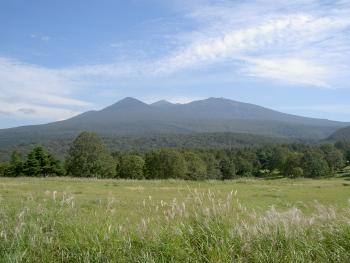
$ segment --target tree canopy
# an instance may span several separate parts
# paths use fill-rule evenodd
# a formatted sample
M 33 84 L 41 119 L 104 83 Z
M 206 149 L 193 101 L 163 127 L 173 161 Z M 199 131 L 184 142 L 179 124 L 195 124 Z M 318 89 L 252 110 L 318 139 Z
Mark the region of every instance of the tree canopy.
M 165 179 L 172 178 L 190 180 L 220 179 L 225 180 L 250 176 L 263 177 L 276 176 L 293 178 L 306 177 L 316 178 L 335 175 L 339 171 L 349 164 L 350 150 L 350 144 L 346 142 L 339 142 L 335 144 L 312 145 L 299 143 L 245 147 L 241 148 L 213 149 L 197 149 L 183 148 L 175 149 L 163 148 L 145 152 L 139 151 L 109 153 L 101 138 L 94 133 L 88 132 L 82 132 L 71 145 L 64 165 L 48 151 L 41 146 L 33 147 L 24 159 L 18 151 L 12 152 L 9 163 L 0 163 L 0 176 L 60 176 L 65 175 L 81 177 L 111 178 L 148 179 Z
M 74 141 L 71 146 L 67 157 L 66 162 L 67 173 L 70 175 L 80 177 L 115 177 L 116 173 L 116 165 L 111 155 L 110 155 L 101 139 L 95 133 L 89 132 L 82 132 Z

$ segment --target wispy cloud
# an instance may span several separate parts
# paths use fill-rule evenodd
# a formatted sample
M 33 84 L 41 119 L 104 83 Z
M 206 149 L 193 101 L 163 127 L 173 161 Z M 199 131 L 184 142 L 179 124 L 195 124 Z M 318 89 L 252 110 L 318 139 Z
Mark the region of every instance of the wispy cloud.
M 22 115 L 28 115 L 28 111 L 23 111 L 23 109 L 34 109 L 29 116 L 41 118 L 45 116 L 46 119 L 61 119 L 69 117 L 77 113 L 77 110 L 67 110 L 67 107 L 80 110 L 92 105 L 88 102 L 72 98 L 72 97 L 81 87 L 78 83 L 61 73 L 60 71 L 23 63 L 18 61 L 4 58 L 0 58 L 0 110 L 9 114 Z
M 182 104 L 189 103 L 193 101 L 198 100 L 205 99 L 205 98 L 197 96 L 189 97 L 191 96 L 167 96 L 157 97 L 153 96 L 149 97 L 149 96 L 143 99 L 148 103 L 153 103 L 161 100 L 165 100 L 175 104 L 177 103 Z
M 207 5 L 192 12 L 190 16 L 201 21 L 201 28 L 191 33 L 193 38 L 186 36 L 190 40 L 188 44 L 172 54 L 158 61 L 155 72 L 160 73 L 172 72 L 192 68 L 205 67 L 216 63 L 227 62 L 232 64 L 236 61 L 242 62 L 243 70 L 238 68 L 238 72 L 255 77 L 260 77 L 293 83 L 323 87 L 336 86 L 332 81 L 344 73 L 348 66 L 348 61 L 350 57 L 349 39 L 345 37 L 343 32 L 350 29 L 350 5 L 340 1 L 326 4 L 321 1 L 298 0 L 291 3 L 284 1 L 253 1 L 245 2 L 219 1 L 218 4 L 211 1 L 205 1 Z
M 69 109 L 62 108 L 50 106 L 45 106 L 27 103 L 8 103 L 1 101 L 1 106 L 0 115 L 9 116 L 21 119 L 39 120 L 44 121 L 63 120 L 81 113 L 80 111 L 76 111 Z
M 8 58 L 0 58 L 0 111 L 23 116 L 50 116 L 56 119 L 67 118 L 92 105 L 88 102 L 77 98 L 80 93 L 88 87 L 92 87 L 97 94 L 103 94 L 102 83 L 118 83 L 122 80 L 146 79 L 154 81 L 163 78 L 174 76 L 179 73 L 205 70 L 205 78 L 211 72 L 206 70 L 219 65 L 224 74 L 233 78 L 238 75 L 250 78 L 263 78 L 284 83 L 325 88 L 341 88 L 344 83 L 349 82 L 350 58 L 350 2 L 345 0 L 332 1 L 312 0 L 279 1 L 273 0 L 236 1 L 220 0 L 198 0 L 194 1 L 172 0 L 180 5 L 183 18 L 192 25 L 175 31 L 170 27 L 167 34 L 163 28 L 165 41 L 155 46 L 152 52 L 138 56 L 141 52 L 129 52 L 135 56 L 125 57 L 121 60 L 109 63 L 103 63 L 52 68 L 35 65 Z M 128 43 L 110 44 L 112 50 L 121 48 L 127 51 Z M 50 36 L 32 34 L 31 37 L 46 41 L 51 40 Z M 142 51 L 142 45 L 132 42 L 132 48 Z M 162 47 L 167 44 L 170 48 Z M 343 80 L 340 84 L 339 79 Z
M 188 70 L 198 70 L 214 66 L 219 63 L 226 63 L 227 72 L 231 74 L 243 74 L 249 77 L 256 77 L 309 86 L 328 87 L 339 88 L 335 79 L 344 77 L 349 70 L 350 52 L 350 39 L 343 32 L 350 29 L 350 5 L 345 1 L 335 1 L 328 3 L 318 0 L 300 0 L 289 2 L 284 1 L 260 0 L 244 2 L 238 1 L 207 1 L 195 1 L 186 11 L 184 16 L 197 22 L 198 26 L 194 29 L 177 33 L 172 36 L 173 40 L 178 42 L 170 52 L 155 57 L 132 58 L 118 63 L 87 65 L 62 69 L 60 74 L 73 79 L 90 78 L 103 78 L 107 77 L 112 79 L 142 77 L 158 77 Z
M 298 58 L 276 58 L 264 59 L 254 59 L 250 58 L 246 60 L 251 64 L 245 67 L 242 71 L 242 73 L 251 76 L 255 77 L 268 78 L 274 80 L 278 80 L 286 82 L 293 84 L 300 84 L 323 87 L 329 87 L 328 81 L 334 73 L 333 71 L 334 69 L 316 62 L 314 62 L 308 59 Z
M 45 35 L 33 33 L 29 35 L 30 37 L 31 38 L 36 39 L 40 39 L 38 40 L 44 41 L 46 42 L 51 40 L 53 38 L 47 35 Z

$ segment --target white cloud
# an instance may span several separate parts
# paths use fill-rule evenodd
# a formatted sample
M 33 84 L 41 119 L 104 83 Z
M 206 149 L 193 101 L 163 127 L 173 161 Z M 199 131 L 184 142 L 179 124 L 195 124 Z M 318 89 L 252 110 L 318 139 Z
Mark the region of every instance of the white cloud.
M 43 41 L 47 41 L 51 40 L 51 37 L 47 36 L 42 36 L 39 38 Z
M 31 118 L 42 118 L 55 120 L 67 118 L 77 113 L 73 108 L 83 109 L 92 104 L 70 97 L 80 89 L 79 84 L 74 82 L 73 80 L 63 75 L 60 71 L 23 63 L 18 61 L 4 58 L 0 58 L 0 111 L 23 117 L 24 112 L 20 109 L 31 109 L 35 110 L 30 115 Z
M 174 72 L 181 70 L 205 67 L 222 62 L 234 64 L 235 61 L 243 62 L 244 68 L 243 72 L 250 76 L 264 77 L 287 82 L 315 86 L 326 87 L 334 86 L 334 80 L 346 71 L 350 59 L 349 40 L 344 35 L 343 30 L 350 30 L 350 5 L 345 6 L 335 1 L 332 6 L 323 6 L 322 1 L 312 1 L 303 0 L 290 3 L 286 1 L 261 1 L 237 2 L 219 1 L 219 4 L 210 4 L 195 11 L 190 15 L 201 22 L 206 26 L 191 34 L 194 36 L 187 46 L 156 62 L 155 74 Z M 245 63 L 251 64 L 248 68 Z
M 57 70 L 52 70 L 47 68 L 34 65 L 28 64 L 15 60 L 4 58 L 0 58 L 0 75 L 1 83 L 0 81 L 1 89 L 2 93 L 12 92 L 12 89 L 23 92 L 29 91 L 35 93 L 39 97 L 43 94 L 68 94 L 72 92 L 76 87 L 75 83 L 71 80 L 63 75 Z
M 41 73 L 52 82 L 63 82 L 59 86 L 73 86 L 84 81 L 93 83 L 102 80 L 117 80 L 121 78 L 150 77 L 157 77 L 186 70 L 196 70 L 222 63 L 227 63 L 229 71 L 239 63 L 243 63 L 244 71 L 239 68 L 235 72 L 244 72 L 249 76 L 255 76 L 284 81 L 324 87 L 333 85 L 332 80 L 347 69 L 350 58 L 350 39 L 344 36 L 343 30 L 350 30 L 350 5 L 345 1 L 335 1 L 327 5 L 318 0 L 277 1 L 273 0 L 237 1 L 221 1 L 200 0 L 186 5 L 187 10 L 186 17 L 198 22 L 197 29 L 174 34 L 173 39 L 181 39 L 177 47 L 172 52 L 163 54 L 156 58 L 141 59 L 136 57 L 116 63 L 74 66 L 55 70 L 50 70 L 31 66 L 31 70 L 39 77 Z M 298 67 L 302 68 L 303 74 L 298 73 Z M 282 70 L 279 66 L 286 67 Z
M 33 39 L 38 39 L 42 41 L 45 41 L 46 42 L 51 40 L 52 38 L 52 37 L 45 35 L 38 34 L 34 33 L 32 33 L 28 36 Z
M 250 59 L 246 60 L 251 64 L 242 70 L 243 73 L 249 76 L 267 78 L 274 80 L 279 80 L 291 83 L 302 84 L 323 87 L 329 87 L 328 81 L 331 77 L 332 71 L 333 70 L 324 65 L 320 64 L 305 59 L 291 58 L 283 59 L 277 58 L 279 59 Z
M 81 113 L 80 111 L 76 111 L 68 109 L 53 107 L 40 106 L 38 105 L 27 103 L 8 103 L 1 101 L 1 109 L 0 111 L 2 115 L 12 116 L 16 118 L 23 119 L 31 119 L 46 120 L 50 121 L 55 120 L 57 121 L 69 118 Z
M 167 96 L 157 97 L 153 96 L 151 97 L 147 97 L 143 99 L 148 103 L 153 103 L 161 100 L 165 100 L 170 102 L 173 103 L 185 104 L 194 101 L 204 99 L 206 98 L 195 96 L 192 97 L 188 96 Z
M 182 3 L 183 18 L 190 21 L 191 26 L 183 28 L 172 35 L 168 35 L 170 48 L 163 48 L 157 42 L 154 49 L 163 51 L 154 55 L 135 57 L 118 62 L 71 66 L 55 69 L 29 64 L 16 60 L 0 57 L 0 111 L 29 116 L 44 116 L 59 119 L 66 118 L 86 109 L 91 103 L 76 98 L 88 87 L 93 87 L 95 94 L 103 94 L 103 83 L 119 83 L 123 80 L 140 80 L 155 81 L 179 72 L 198 71 L 219 65 L 227 76 L 244 75 L 251 78 L 265 78 L 271 80 L 300 85 L 333 88 L 340 88 L 339 81 L 349 82 L 350 40 L 350 1 L 297 0 L 293 1 L 261 0 L 244 1 L 212 0 L 198 0 L 194 1 L 172 0 Z M 31 33 L 30 37 L 48 41 L 52 37 Z M 130 45 L 123 43 L 117 44 L 110 47 L 127 49 Z M 210 74 L 210 69 L 203 74 L 196 75 L 206 80 Z M 177 102 L 187 102 L 187 99 L 172 99 Z M 139 54 L 143 52 L 130 52 L 130 54 Z M 33 109 L 33 111 L 24 111 L 20 109 Z
M 202 97 L 194 97 L 178 96 L 172 96 L 174 97 L 169 97 L 167 100 L 172 103 L 176 103 L 183 104 L 189 103 L 196 100 L 205 99 Z

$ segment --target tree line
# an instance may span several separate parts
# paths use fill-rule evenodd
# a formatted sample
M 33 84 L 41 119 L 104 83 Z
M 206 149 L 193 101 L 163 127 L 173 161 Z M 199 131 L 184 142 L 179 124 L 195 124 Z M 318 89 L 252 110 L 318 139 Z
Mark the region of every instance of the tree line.
M 267 146 L 224 149 L 159 149 L 146 152 L 117 152 L 109 153 L 103 142 L 95 133 L 82 132 L 74 141 L 70 147 L 68 154 L 63 163 L 41 146 L 35 147 L 24 160 L 18 152 L 14 151 L 11 155 L 10 162 L 0 163 L 0 176 L 7 176 L 11 177 L 22 176 L 38 177 L 43 176 L 66 176 L 104 178 L 147 179 L 165 179 L 169 178 L 191 180 L 217 179 L 222 180 L 253 176 L 258 177 L 265 177 L 273 175 L 295 178 L 300 177 L 318 178 L 333 175 L 349 164 L 350 158 L 350 142 L 338 142 L 334 144 L 315 145 L 297 144 L 265 145 Z

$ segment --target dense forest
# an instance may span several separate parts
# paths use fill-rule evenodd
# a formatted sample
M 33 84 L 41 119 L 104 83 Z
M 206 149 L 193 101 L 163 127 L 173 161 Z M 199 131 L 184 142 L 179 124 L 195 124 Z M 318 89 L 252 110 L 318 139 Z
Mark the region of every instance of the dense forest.
M 34 147 L 27 155 L 25 159 L 17 151 L 13 151 L 8 162 L 0 163 L 0 176 L 14 177 L 19 176 L 30 176 L 34 177 L 45 176 L 63 176 L 109 178 L 148 179 L 160 179 L 175 178 L 189 180 L 218 179 L 222 180 L 253 176 L 257 177 L 282 176 L 293 178 L 302 177 L 316 178 L 334 175 L 338 171 L 346 166 L 350 160 L 350 142 L 338 142 L 334 144 L 326 144 L 318 146 L 294 143 L 285 143 L 260 146 L 252 146 L 240 148 L 215 149 L 205 148 L 200 149 L 178 148 L 164 148 L 147 151 L 110 152 L 102 141 L 95 133 L 83 132 L 70 145 L 65 161 L 61 161 L 41 146 Z
M 143 152 L 148 152 L 152 150 L 163 148 L 181 148 L 194 149 L 203 148 L 212 149 L 235 148 L 249 146 L 261 146 L 274 144 L 278 144 L 297 141 L 285 138 L 242 133 L 236 133 L 227 132 L 223 133 L 202 133 L 180 134 L 162 134 L 143 136 L 100 136 L 109 151 L 112 152 L 128 152 L 132 151 Z M 70 147 L 75 138 L 73 136 L 65 139 L 40 140 L 40 145 L 47 149 L 51 153 L 55 155 L 59 160 L 63 161 L 67 155 Z M 38 145 L 34 140 L 27 143 L 19 143 L 15 146 L 7 147 L 0 147 L 0 161 L 9 161 L 12 152 L 15 151 L 25 156 L 34 149 Z
M 329 136 L 328 140 L 331 141 L 350 141 L 350 127 L 346 127 L 341 129 L 340 129 L 335 132 L 330 136 Z

